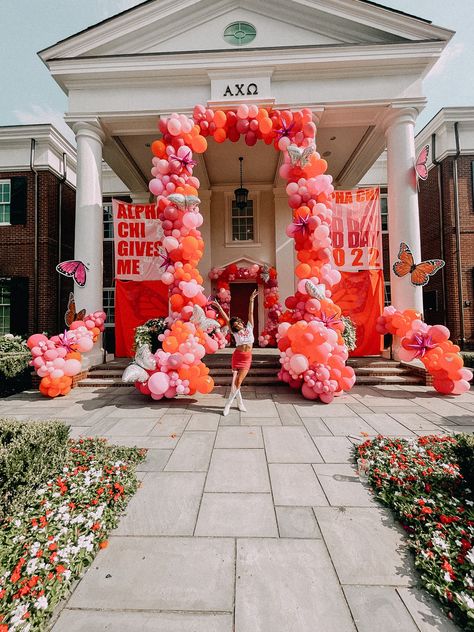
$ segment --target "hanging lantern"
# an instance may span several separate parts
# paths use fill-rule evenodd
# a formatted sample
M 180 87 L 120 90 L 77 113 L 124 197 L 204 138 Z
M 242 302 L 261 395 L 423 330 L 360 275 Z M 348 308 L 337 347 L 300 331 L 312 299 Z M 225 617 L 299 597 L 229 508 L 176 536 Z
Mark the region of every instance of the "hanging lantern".
M 235 200 L 236 207 L 242 210 L 247 209 L 249 191 L 243 187 L 243 157 L 239 157 L 240 165 L 240 187 L 234 190 Z

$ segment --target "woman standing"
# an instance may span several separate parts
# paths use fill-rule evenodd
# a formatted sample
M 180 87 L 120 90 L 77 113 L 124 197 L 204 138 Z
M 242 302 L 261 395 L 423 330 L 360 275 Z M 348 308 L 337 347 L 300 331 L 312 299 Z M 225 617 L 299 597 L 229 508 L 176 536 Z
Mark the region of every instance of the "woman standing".
M 224 416 L 228 415 L 232 404 L 235 398 L 237 401 L 238 409 L 243 412 L 246 412 L 241 393 L 240 388 L 251 366 L 252 356 L 252 348 L 254 341 L 254 335 L 253 331 L 254 325 L 253 313 L 254 307 L 254 300 L 258 294 L 258 290 L 254 290 L 250 296 L 248 314 L 248 321 L 246 326 L 240 317 L 233 317 L 229 318 L 225 313 L 219 303 L 213 301 L 212 305 L 220 314 L 230 328 L 231 333 L 234 337 L 236 346 L 235 350 L 232 356 L 232 370 L 233 376 L 232 381 L 231 392 L 223 412 Z

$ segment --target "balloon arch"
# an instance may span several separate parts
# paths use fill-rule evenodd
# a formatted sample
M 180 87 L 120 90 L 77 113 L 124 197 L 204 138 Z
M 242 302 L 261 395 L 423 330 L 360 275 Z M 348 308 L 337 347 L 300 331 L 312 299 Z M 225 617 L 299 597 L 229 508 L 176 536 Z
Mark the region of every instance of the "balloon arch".
M 259 139 L 285 154 L 279 174 L 286 180 L 289 205 L 293 210 L 293 218 L 286 232 L 294 239 L 298 260 L 296 273 L 300 280 L 295 294 L 286 300 L 287 311 L 280 315 L 277 334 L 282 366 L 279 377 L 293 387 L 300 389 L 306 398 L 327 402 L 353 386 L 355 379 L 353 369 L 345 364 L 348 354 L 342 338 L 343 325 L 340 319 L 340 310 L 331 299 L 331 288 L 340 281 L 340 273 L 330 265 L 331 248 L 330 229 L 332 214 L 330 201 L 333 191 L 332 178 L 325 174 L 328 163 L 317 153 L 315 142 L 316 129 L 310 109 L 295 111 L 259 108 L 255 105 L 242 104 L 236 110 L 213 110 L 200 105 L 195 106 L 192 119 L 184 115 L 173 114 L 160 119 L 159 126 L 162 138 L 153 142 L 151 148 L 154 155 L 150 191 L 156 196 L 164 233 L 163 280 L 170 290 L 170 328 L 163 334 L 162 350 L 156 353 L 156 365 L 147 381 L 136 384 L 139 389 L 155 398 L 172 397 L 177 393 L 209 392 L 214 385 L 202 360 L 203 356 L 216 350 L 217 342 L 192 318 L 197 306 L 205 309 L 208 317 L 213 315 L 208 308 L 202 285 L 203 280 L 197 268 L 204 246 L 199 227 L 204 222 L 198 208 L 199 181 L 193 174 L 193 153 L 204 153 L 207 148 L 207 137 L 212 136 L 216 142 L 237 142 L 242 135 L 247 145 L 252 147 Z

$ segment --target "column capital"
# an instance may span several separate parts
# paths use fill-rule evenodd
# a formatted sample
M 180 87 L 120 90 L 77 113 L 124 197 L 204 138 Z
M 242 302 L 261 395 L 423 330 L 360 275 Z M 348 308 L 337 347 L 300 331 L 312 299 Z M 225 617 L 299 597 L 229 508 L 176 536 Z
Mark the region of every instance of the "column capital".
M 418 109 L 414 107 L 391 107 L 381 124 L 386 135 L 389 129 L 397 125 L 402 125 L 406 124 L 414 126 L 419 113 Z
M 212 196 L 212 190 L 208 189 L 199 189 L 198 191 L 198 195 L 199 199 L 203 202 L 209 202 Z
M 93 139 L 103 144 L 105 140 L 105 133 L 99 119 L 97 118 L 91 118 L 87 119 L 77 120 L 72 123 L 72 128 L 76 136 L 76 139 L 80 137 L 88 137 Z

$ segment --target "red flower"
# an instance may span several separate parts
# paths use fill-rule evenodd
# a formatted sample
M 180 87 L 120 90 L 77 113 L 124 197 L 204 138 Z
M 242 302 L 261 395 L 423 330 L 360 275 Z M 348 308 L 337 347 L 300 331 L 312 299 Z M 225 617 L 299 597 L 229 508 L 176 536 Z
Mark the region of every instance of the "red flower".
M 56 571 L 58 575 L 62 573 L 66 570 L 66 567 L 60 564 L 56 566 Z
M 54 542 L 52 542 L 48 547 L 48 548 L 50 551 L 54 551 L 57 550 L 57 544 Z

